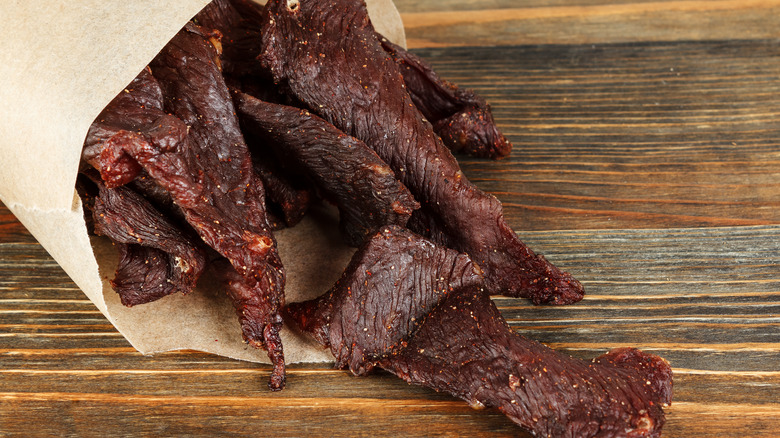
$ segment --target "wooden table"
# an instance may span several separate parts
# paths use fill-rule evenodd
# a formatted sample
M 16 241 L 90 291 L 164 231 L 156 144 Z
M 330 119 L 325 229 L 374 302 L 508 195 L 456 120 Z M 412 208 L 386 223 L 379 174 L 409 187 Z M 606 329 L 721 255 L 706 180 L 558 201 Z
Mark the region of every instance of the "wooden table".
M 617 346 L 634 346 L 667 358 L 675 369 L 675 402 L 668 410 L 665 436 L 780 436 L 780 17 L 780 1 L 686 1 L 506 0 L 447 0 L 427 3 L 399 0 L 411 47 L 433 63 L 444 77 L 477 90 L 493 104 L 496 118 L 516 146 L 511 157 L 500 162 L 462 159 L 465 175 L 503 201 L 508 221 L 529 245 L 581 279 L 589 293 L 581 303 L 565 307 L 533 307 L 523 300 L 495 299 L 516 331 L 578 357 L 591 357 Z M 409 436 L 511 436 L 521 431 L 496 411 L 475 411 L 454 398 L 409 385 L 386 373 L 359 379 L 325 365 L 291 365 L 286 391 L 271 394 L 265 387 L 269 367 L 188 351 L 145 357 L 134 351 L 4 207 L 0 211 L 0 434 L 109 436 L 114 435 Z

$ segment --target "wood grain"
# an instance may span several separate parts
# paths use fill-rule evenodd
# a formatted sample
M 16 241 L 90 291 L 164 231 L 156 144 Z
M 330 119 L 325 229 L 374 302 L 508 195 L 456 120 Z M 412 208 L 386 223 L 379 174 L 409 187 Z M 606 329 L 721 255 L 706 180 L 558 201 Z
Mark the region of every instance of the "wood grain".
M 463 168 L 472 180 L 501 199 L 512 225 L 519 229 L 559 229 L 683 227 L 751 225 L 780 223 L 780 154 L 777 149 L 780 113 L 780 44 L 777 40 L 755 42 L 627 44 L 600 46 L 529 46 L 473 49 L 429 49 L 418 51 L 433 63 L 442 76 L 475 89 L 491 102 L 497 121 L 515 145 L 511 159 L 497 162 L 461 159 Z
M 439 2 L 418 2 L 407 0 L 400 0 L 396 2 L 405 25 L 409 47 L 484 46 L 534 44 L 586 44 L 628 42 L 752 39 L 780 38 L 780 1 L 773 0 L 656 1 L 550 0 L 528 0 L 524 1 L 502 0 L 486 1 L 464 0 L 447 0 Z
M 0 278 L 4 279 L 0 304 L 0 362 L 0 398 L 1 430 L 22 433 L 26 428 L 18 412 L 34 412 L 45 427 L 39 431 L 76 434 L 124 432 L 149 434 L 171 432 L 200 435 L 219 433 L 252 434 L 254 423 L 262 424 L 263 434 L 278 436 L 321 434 L 332 436 L 393 436 L 417 421 L 427 428 L 409 431 L 408 436 L 458 435 L 468 431 L 469 436 L 513 436 L 518 430 L 496 412 L 474 411 L 451 397 L 408 385 L 385 373 L 362 379 L 319 365 L 294 365 L 290 371 L 289 386 L 283 393 L 269 393 L 264 387 L 268 366 L 243 363 L 195 352 L 176 352 L 146 358 L 133 351 L 36 244 L 0 244 Z M 751 426 L 752 436 L 774 436 L 780 412 L 780 281 L 776 275 L 780 259 L 780 226 L 726 228 L 524 232 L 526 242 L 581 278 L 590 294 L 580 305 L 561 307 L 534 307 L 519 299 L 495 298 L 500 308 L 516 331 L 578 357 L 589 358 L 616 346 L 633 345 L 668 358 L 675 369 L 675 401 L 668 415 L 667 436 L 699 436 L 706 431 L 717 431 L 717 436 L 742 436 L 732 430 Z M 41 295 L 29 285 L 45 285 Z M 41 266 L 22 275 L 14 274 L 33 266 Z

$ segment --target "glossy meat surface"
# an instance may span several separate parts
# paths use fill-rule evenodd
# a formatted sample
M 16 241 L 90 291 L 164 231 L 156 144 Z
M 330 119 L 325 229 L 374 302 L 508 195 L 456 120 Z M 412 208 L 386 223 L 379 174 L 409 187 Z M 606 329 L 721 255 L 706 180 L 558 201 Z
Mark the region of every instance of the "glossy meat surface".
M 500 202 L 471 184 L 461 171 L 455 159 L 419 111 L 407 92 L 397 65 L 381 46 L 369 21 L 364 4 L 359 0 L 339 0 L 331 3 L 306 0 L 292 2 L 274 0 L 267 3 L 263 25 L 263 51 L 260 58 L 278 83 L 298 100 L 343 131 L 365 142 L 394 170 L 396 177 L 408 187 L 421 206 L 412 216 L 425 216 L 412 224 L 435 223 L 436 231 L 420 227 L 415 230 L 424 235 L 447 236 L 439 241 L 469 255 L 484 270 L 487 286 L 491 293 L 530 298 L 535 303 L 569 304 L 583 297 L 583 286 L 570 275 L 560 270 L 526 247 L 505 222 Z

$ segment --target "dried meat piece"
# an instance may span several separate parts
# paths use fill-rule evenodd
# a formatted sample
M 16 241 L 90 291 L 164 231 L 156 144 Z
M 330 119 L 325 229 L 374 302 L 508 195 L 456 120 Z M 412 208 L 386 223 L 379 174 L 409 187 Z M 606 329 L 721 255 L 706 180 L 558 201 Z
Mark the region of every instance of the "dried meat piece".
M 158 148 L 165 148 L 169 145 L 179 143 L 186 136 L 187 128 L 178 118 L 167 114 L 163 111 L 163 101 L 161 89 L 152 76 L 148 66 L 111 102 L 108 108 L 101 113 L 89 128 L 82 152 L 82 160 L 99 171 L 107 187 L 112 188 L 126 184 L 135 179 L 142 172 L 142 167 L 124 148 L 111 146 L 114 137 L 120 134 L 123 141 L 131 141 L 141 143 L 149 143 Z
M 355 375 L 363 375 L 371 371 L 378 361 L 403 344 L 425 319 L 427 314 L 454 288 L 470 285 L 478 287 L 482 282 L 481 271 L 466 255 L 434 244 L 397 225 L 380 228 L 355 254 L 340 279 L 330 291 L 315 300 L 290 304 L 287 309 L 292 318 L 304 331 L 313 335 L 318 342 L 331 350 L 336 358 L 338 368 L 349 368 Z
M 362 142 L 342 132 L 329 123 L 305 110 L 262 101 L 244 93 L 236 92 L 234 98 L 243 125 L 275 148 L 277 155 L 292 163 L 314 181 L 324 197 L 336 204 L 340 213 L 342 234 L 350 245 L 357 246 L 371 233 L 383 225 L 405 225 L 412 213 L 419 205 L 406 188 L 396 178 L 392 170 L 369 148 Z
M 218 31 L 223 36 L 220 40 L 222 51 L 221 59 L 224 73 L 232 75 L 252 75 L 261 74 L 262 69 L 256 58 L 259 53 L 260 37 L 260 29 L 259 25 L 262 12 L 262 6 L 251 0 L 214 0 L 197 14 L 193 18 L 193 22 L 206 29 L 212 29 Z
M 384 48 L 393 58 L 400 68 L 407 90 L 418 109 L 432 124 L 435 131 L 440 136 L 447 147 L 454 152 L 467 154 L 476 157 L 498 159 L 507 157 L 510 153 L 512 146 L 498 128 L 494 120 L 490 106 L 487 101 L 471 90 L 462 88 L 439 77 L 430 65 L 421 58 L 396 45 L 380 35 L 378 38 Z
M 155 78 L 148 69 L 141 73 L 126 90 L 114 99 L 96 121 L 84 155 L 99 170 L 103 180 L 125 182 L 133 178 L 116 173 L 111 157 L 126 157 L 141 166 L 158 185 L 168 192 L 187 220 L 204 242 L 228 259 L 243 281 L 242 289 L 253 293 L 251 300 L 231 286 L 227 291 L 235 305 L 245 341 L 267 350 L 274 366 L 270 385 L 273 390 L 284 387 L 284 365 L 280 333 L 282 322 L 279 310 L 283 304 L 284 272 L 265 214 L 262 184 L 254 174 L 250 157 L 239 128 L 230 96 L 219 69 L 217 51 L 210 41 L 216 37 L 192 24 L 187 24 L 152 62 Z
M 109 237 L 117 246 L 120 256 L 115 275 L 111 282 L 112 287 L 118 294 L 123 305 L 130 306 L 151 302 L 173 293 L 179 292 L 186 294 L 194 288 L 206 265 L 206 254 L 197 241 L 169 221 L 144 198 L 127 187 L 108 188 L 101 180 L 93 179 L 98 191 L 89 204 L 96 234 Z
M 253 345 L 266 349 L 274 365 L 270 388 L 277 390 L 284 386 L 284 367 L 280 332 L 282 323 L 279 310 L 284 301 L 284 271 L 276 249 L 276 244 L 266 219 L 263 186 L 254 173 L 250 156 L 239 127 L 230 95 L 219 68 L 217 50 L 209 41 L 215 37 L 192 24 L 188 25 L 171 40 L 150 65 L 163 91 L 165 108 L 179 118 L 189 127 L 187 139 L 170 164 L 147 171 L 159 181 L 169 176 L 171 170 L 177 170 L 170 184 L 160 183 L 171 193 L 185 213 L 188 221 L 208 244 L 229 260 L 244 282 L 241 289 L 253 292 L 250 300 L 245 293 L 235 294 L 236 288 L 228 288 L 242 326 L 244 338 Z M 175 178 L 198 178 L 182 187 Z
M 355 375 L 363 375 L 378 366 L 412 383 L 443 391 L 465 400 L 473 407 L 496 407 L 515 422 L 538 436 L 569 437 L 658 437 L 664 422 L 662 406 L 671 402 L 671 369 L 664 359 L 630 348 L 616 349 L 591 361 L 575 359 L 516 334 L 504 320 L 490 298 L 480 287 L 479 269 L 467 256 L 436 245 L 403 229 L 388 227 L 359 249 L 342 277 L 330 291 L 315 300 L 288 305 L 287 314 L 303 330 L 332 352 L 338 368 L 349 368 Z
M 435 224 L 436 231 L 418 228 L 419 233 L 446 236 L 446 243 L 455 249 L 469 254 L 484 271 L 488 289 L 493 293 L 530 298 L 535 303 L 567 304 L 578 301 L 583 297 L 583 286 L 570 275 L 558 269 L 524 245 L 504 220 L 500 202 L 471 184 L 461 171 L 455 159 L 418 110 L 404 87 L 403 78 L 397 66 L 381 46 L 370 23 L 364 3 L 359 0 L 340 0 L 332 2 L 271 0 L 266 6 L 263 24 L 263 51 L 260 59 L 281 86 L 316 113 L 346 133 L 365 142 L 393 169 L 397 177 L 422 205 L 412 216 L 426 216 L 413 224 Z
M 493 303 L 485 293 L 472 287 L 457 290 L 440 303 L 405 346 L 380 361 L 377 365 L 409 382 L 446 392 L 467 401 L 473 407 L 496 407 L 513 421 L 538 436 L 565 437 L 659 437 L 665 420 L 662 407 L 671 403 L 672 373 L 669 364 L 661 358 L 632 348 L 615 349 L 590 361 L 575 359 L 515 333 L 506 323 Z

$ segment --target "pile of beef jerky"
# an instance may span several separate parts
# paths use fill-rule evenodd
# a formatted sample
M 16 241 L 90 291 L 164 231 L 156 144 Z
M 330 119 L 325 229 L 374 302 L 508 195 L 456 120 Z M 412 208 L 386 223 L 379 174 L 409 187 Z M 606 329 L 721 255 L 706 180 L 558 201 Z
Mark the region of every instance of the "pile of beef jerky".
M 504 158 L 512 147 L 497 129 L 485 100 L 439 78 L 425 62 L 374 32 L 362 0 L 272 0 L 264 7 L 247 0 L 216 0 L 195 17 L 100 115 L 87 135 L 78 185 L 92 231 L 114 240 L 121 257 L 112 285 L 127 307 L 149 302 L 175 292 L 188 293 L 209 265 L 219 274 L 235 307 L 246 342 L 266 350 L 273 365 L 270 388 L 282 390 L 286 377 L 280 333 L 284 320 L 311 335 L 334 354 L 337 366 L 364 376 L 377 366 L 411 382 L 460 397 L 475 407 L 496 407 L 524 428 L 539 436 L 658 436 L 664 421 L 662 407 L 671 401 L 671 368 L 663 359 L 629 348 L 614 350 L 589 362 L 563 355 L 511 331 L 490 298 L 491 294 L 528 298 L 534 303 L 570 304 L 584 296 L 580 283 L 528 249 L 504 221 L 500 202 L 468 182 L 450 151 L 492 158 Z M 320 199 L 338 207 L 343 239 L 359 249 L 336 286 L 316 300 L 284 306 L 285 276 L 272 231 L 292 226 Z

